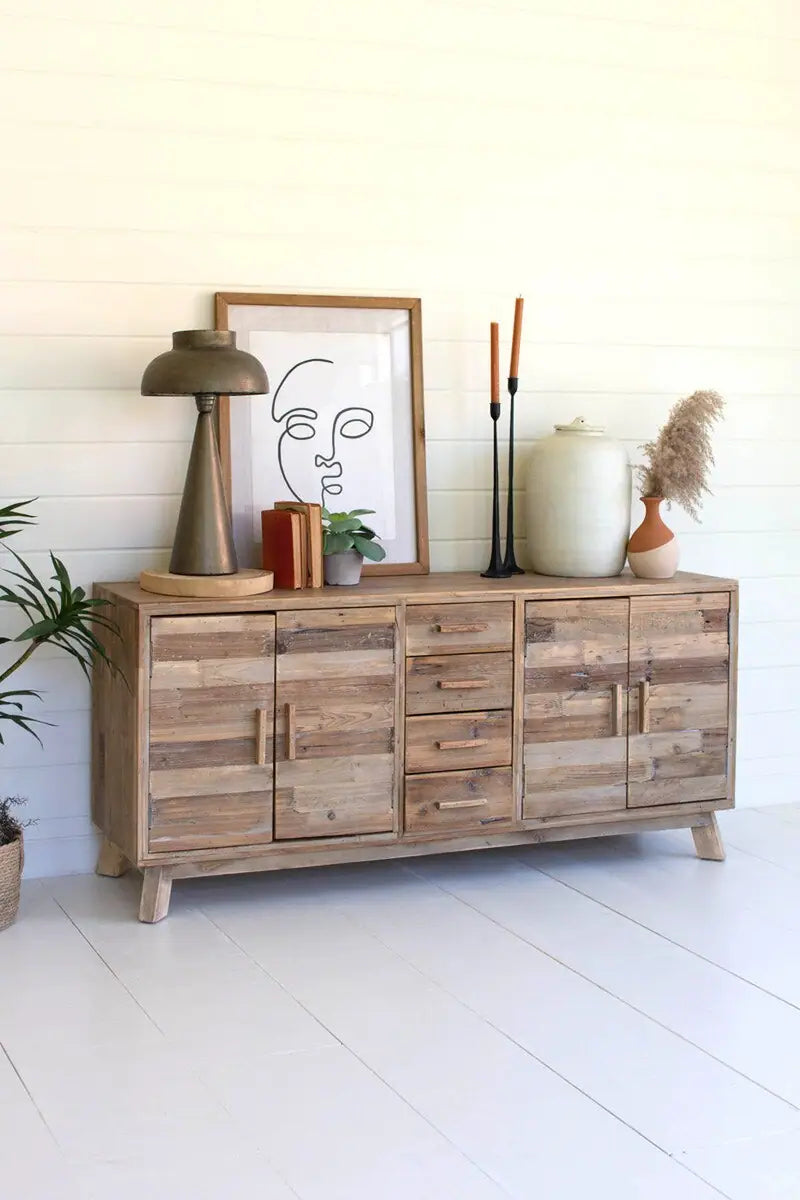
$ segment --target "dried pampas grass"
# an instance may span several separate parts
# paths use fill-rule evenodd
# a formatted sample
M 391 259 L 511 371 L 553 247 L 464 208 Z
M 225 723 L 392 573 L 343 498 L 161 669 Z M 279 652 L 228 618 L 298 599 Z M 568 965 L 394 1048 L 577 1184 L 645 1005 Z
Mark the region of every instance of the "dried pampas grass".
M 699 521 L 699 510 L 703 496 L 709 492 L 707 480 L 709 471 L 714 462 L 711 444 L 711 428 L 722 416 L 724 405 L 722 397 L 716 391 L 699 391 L 677 402 L 671 410 L 668 419 L 655 440 L 641 446 L 647 463 L 637 468 L 642 496 L 657 496 L 681 505 L 695 521 Z

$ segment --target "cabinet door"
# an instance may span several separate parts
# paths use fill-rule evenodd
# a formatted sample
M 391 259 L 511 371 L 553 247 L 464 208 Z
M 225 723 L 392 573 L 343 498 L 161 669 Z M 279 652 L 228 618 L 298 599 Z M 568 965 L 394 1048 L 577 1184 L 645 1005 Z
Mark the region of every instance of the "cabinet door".
M 394 828 L 396 685 L 396 627 L 394 607 L 290 612 L 277 615 L 276 764 L 275 837 L 281 839 L 336 836 L 388 832 Z
M 631 630 L 629 772 L 629 806 L 637 807 L 722 799 L 727 796 L 730 655 L 729 634 L 730 596 L 727 592 L 666 597 L 635 598 L 631 600 Z
M 529 602 L 526 606 L 524 705 L 524 780 L 523 817 L 529 818 L 622 810 L 626 808 L 627 757 L 628 599 Z
M 258 844 L 272 840 L 275 617 L 271 615 L 247 615 L 153 618 L 151 625 L 151 667 L 149 724 L 149 847 L 152 852 Z

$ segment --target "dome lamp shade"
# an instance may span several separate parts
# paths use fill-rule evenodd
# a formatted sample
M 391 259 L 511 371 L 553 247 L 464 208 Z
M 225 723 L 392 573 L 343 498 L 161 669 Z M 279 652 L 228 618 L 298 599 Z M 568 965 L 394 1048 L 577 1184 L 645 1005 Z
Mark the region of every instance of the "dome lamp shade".
M 244 395 L 267 394 L 269 389 L 267 375 L 260 361 L 255 356 L 236 348 L 236 332 L 207 330 L 189 330 L 172 333 L 173 348 L 155 358 L 147 367 L 142 378 L 141 393 L 146 396 L 211 394 L 216 395 Z

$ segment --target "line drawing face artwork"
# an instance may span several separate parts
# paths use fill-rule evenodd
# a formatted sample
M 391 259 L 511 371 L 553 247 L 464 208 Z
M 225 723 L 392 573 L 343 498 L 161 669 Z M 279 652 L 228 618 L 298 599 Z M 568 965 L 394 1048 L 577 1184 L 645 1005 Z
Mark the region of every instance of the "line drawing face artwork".
M 376 511 L 375 526 L 381 536 L 395 538 L 397 518 L 395 464 L 394 400 L 396 385 L 391 336 L 359 331 L 319 331 L 311 340 L 305 331 L 288 330 L 260 331 L 250 332 L 250 349 L 265 363 L 269 363 L 276 386 L 269 396 L 251 400 L 252 443 L 261 448 L 254 462 L 252 485 L 254 529 L 261 510 L 282 497 L 321 504 L 331 510 L 369 508 Z
M 370 521 L 387 553 L 385 563 L 427 571 L 427 530 L 418 301 L 366 299 L 339 303 L 340 298 L 312 297 L 302 304 L 299 297 L 231 295 L 217 294 L 218 320 L 236 333 L 238 346 L 256 356 L 266 369 L 270 389 L 262 396 L 234 397 L 225 405 L 221 441 L 228 456 L 230 499 L 235 544 L 240 563 L 256 566 L 261 559 L 261 513 L 283 500 L 316 503 L 330 511 L 372 510 Z
M 334 367 L 334 360 L 327 358 L 307 358 L 296 363 L 285 372 L 273 395 L 271 410 L 272 420 L 282 428 L 277 444 L 277 461 L 282 478 L 294 498 L 304 502 L 314 500 L 330 510 L 344 491 L 342 454 L 337 457 L 337 444 L 341 447 L 341 439 L 358 440 L 368 436 L 375 426 L 375 413 L 371 408 L 354 405 L 339 409 L 333 416 L 329 429 L 321 428 L 319 409 L 305 406 L 285 407 L 292 404 L 291 395 L 280 397 L 285 385 L 290 393 L 293 373 L 313 364 L 325 364 Z M 307 492 L 309 465 L 313 461 L 313 468 L 319 472 L 318 492 L 312 495 Z M 308 450 L 303 447 L 306 442 L 310 444 Z M 319 453 L 322 448 L 329 453 Z

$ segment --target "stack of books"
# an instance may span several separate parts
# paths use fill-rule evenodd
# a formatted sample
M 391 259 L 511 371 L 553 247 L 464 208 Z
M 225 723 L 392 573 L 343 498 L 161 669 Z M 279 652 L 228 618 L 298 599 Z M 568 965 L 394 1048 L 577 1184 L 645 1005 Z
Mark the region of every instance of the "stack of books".
M 315 588 L 323 586 L 323 547 L 322 510 L 319 504 L 290 501 L 277 501 L 272 509 L 262 511 L 262 567 L 274 573 L 274 587 L 289 589 Z

